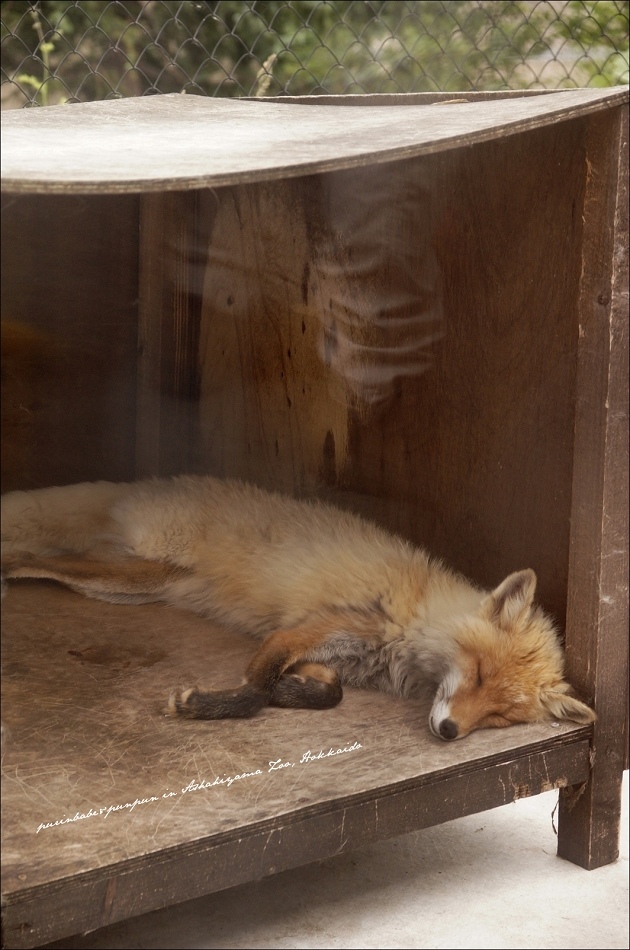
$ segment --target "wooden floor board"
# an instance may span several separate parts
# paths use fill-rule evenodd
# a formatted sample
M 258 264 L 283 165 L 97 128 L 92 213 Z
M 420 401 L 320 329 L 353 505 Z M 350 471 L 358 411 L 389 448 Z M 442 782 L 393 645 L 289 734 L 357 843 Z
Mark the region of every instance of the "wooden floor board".
M 429 701 L 402 701 L 380 694 L 348 689 L 340 706 L 330 711 L 267 710 L 250 720 L 214 722 L 176 721 L 163 713 L 171 687 L 199 683 L 220 687 L 238 684 L 254 643 L 191 615 L 160 606 L 129 607 L 92 602 L 51 583 L 12 582 L 4 601 L 3 893 L 5 946 L 32 946 L 359 846 L 363 843 L 454 818 L 553 787 L 581 782 L 588 774 L 588 731 L 567 725 L 533 725 L 477 733 L 449 745 L 431 736 L 427 724 Z

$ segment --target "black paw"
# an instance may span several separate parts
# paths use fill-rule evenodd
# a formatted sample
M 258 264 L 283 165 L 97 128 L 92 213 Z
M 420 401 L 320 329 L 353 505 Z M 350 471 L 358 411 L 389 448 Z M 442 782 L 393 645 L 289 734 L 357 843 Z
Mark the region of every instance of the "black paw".
M 287 708 L 327 709 L 338 705 L 344 695 L 340 682 L 336 677 L 330 682 L 325 682 L 309 676 L 304 677 L 296 674 L 284 674 L 277 683 L 270 701 L 270 705 Z
M 252 685 L 248 684 L 238 689 L 227 691 L 204 692 L 195 687 L 184 690 L 176 689 L 169 698 L 168 711 L 171 716 L 191 719 L 212 720 L 231 718 L 247 718 L 254 715 L 267 704 L 267 696 L 263 691 Z

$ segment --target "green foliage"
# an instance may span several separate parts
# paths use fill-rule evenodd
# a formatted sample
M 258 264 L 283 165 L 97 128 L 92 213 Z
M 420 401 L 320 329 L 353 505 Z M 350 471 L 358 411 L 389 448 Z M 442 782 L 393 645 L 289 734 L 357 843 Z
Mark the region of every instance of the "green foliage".
M 628 2 L 509 2 L 505 0 L 409 0 L 212 0 L 205 2 L 170 0 L 130 0 L 126 2 L 49 0 L 27 3 L 20 0 L 2 2 L 3 105 L 44 104 L 177 91 L 220 96 L 420 91 L 606 85 L 628 81 Z
M 579 58 L 578 67 L 580 74 L 584 79 L 583 85 L 606 86 L 629 82 L 629 36 L 628 29 L 629 3 L 605 2 L 584 3 L 579 0 L 570 0 L 561 21 L 557 25 L 557 35 Z

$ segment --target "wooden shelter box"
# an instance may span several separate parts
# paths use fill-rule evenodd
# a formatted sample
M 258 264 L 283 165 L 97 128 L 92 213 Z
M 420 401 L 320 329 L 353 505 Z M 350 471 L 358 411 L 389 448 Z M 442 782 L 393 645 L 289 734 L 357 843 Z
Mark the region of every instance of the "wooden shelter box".
M 236 685 L 253 648 L 250 641 L 163 606 L 129 607 L 93 603 L 49 582 L 19 582 L 4 597 L 3 910 L 6 947 L 31 947 L 406 832 L 559 787 L 558 851 L 588 869 L 617 858 L 627 683 L 627 310 L 627 89 L 223 101 L 176 95 L 26 110 L 3 116 L 3 254 L 2 464 L 4 491 L 99 479 L 124 480 L 191 471 L 238 478 L 300 497 L 319 497 L 366 516 L 421 545 L 482 585 L 493 587 L 510 571 L 532 566 L 539 577 L 538 599 L 566 632 L 568 678 L 599 715 L 594 728 L 552 723 L 482 731 L 449 745 L 429 735 L 426 704 L 349 689 L 337 709 L 322 712 L 269 710 L 247 722 L 179 722 L 162 714 L 168 691 L 177 684 Z

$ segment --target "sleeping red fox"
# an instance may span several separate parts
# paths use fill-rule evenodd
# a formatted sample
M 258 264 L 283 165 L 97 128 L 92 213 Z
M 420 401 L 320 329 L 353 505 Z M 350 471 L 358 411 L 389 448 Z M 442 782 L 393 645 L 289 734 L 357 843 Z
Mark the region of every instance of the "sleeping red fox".
M 375 687 L 403 697 L 418 696 L 428 683 L 437 687 L 429 719 L 432 734 L 447 740 L 463 737 L 474 729 L 550 719 L 592 723 L 595 713 L 574 697 L 563 675 L 563 654 L 551 621 L 533 602 L 536 578 L 532 569 L 512 573 L 492 592 L 481 591 L 410 544 L 349 513 L 317 503 L 296 501 L 242 484 L 205 477 L 181 477 L 128 484 L 92 483 L 7 494 L 2 501 L 3 572 L 6 578 L 49 578 L 89 596 L 120 603 L 162 602 L 193 611 L 264 639 L 249 665 L 244 685 L 231 691 L 176 690 L 170 698 L 169 709 L 173 716 L 206 719 L 251 716 L 265 706 L 328 708 L 342 700 L 341 684 Z

